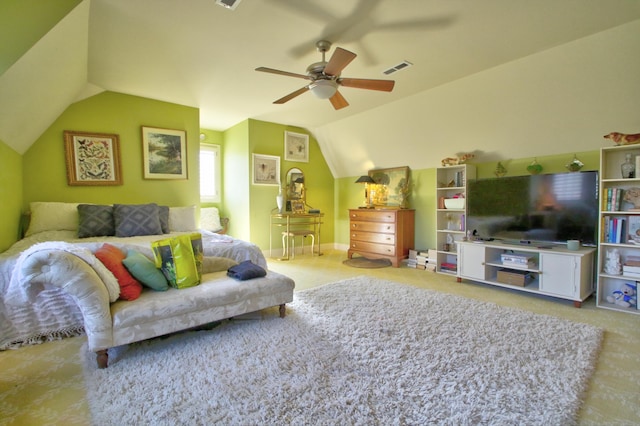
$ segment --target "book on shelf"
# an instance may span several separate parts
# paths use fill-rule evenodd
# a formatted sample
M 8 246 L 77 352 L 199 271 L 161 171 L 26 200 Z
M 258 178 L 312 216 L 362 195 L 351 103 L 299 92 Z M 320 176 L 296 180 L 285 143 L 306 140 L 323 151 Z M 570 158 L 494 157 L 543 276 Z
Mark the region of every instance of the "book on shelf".
M 626 228 L 625 228 L 627 219 L 623 218 L 615 217 L 610 217 L 606 216 L 604 222 L 604 243 L 624 243 L 628 241 Z
M 620 211 L 622 203 L 623 195 L 623 189 L 619 188 L 604 188 L 605 195 L 604 199 L 606 200 L 605 209 L 607 211 Z

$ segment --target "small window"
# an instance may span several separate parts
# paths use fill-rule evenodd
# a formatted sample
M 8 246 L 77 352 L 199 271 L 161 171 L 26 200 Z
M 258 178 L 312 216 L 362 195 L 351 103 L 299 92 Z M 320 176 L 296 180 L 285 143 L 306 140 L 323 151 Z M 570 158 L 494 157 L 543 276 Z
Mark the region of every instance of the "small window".
M 204 144 L 200 144 L 200 198 L 201 202 L 220 202 L 220 153 L 220 145 Z

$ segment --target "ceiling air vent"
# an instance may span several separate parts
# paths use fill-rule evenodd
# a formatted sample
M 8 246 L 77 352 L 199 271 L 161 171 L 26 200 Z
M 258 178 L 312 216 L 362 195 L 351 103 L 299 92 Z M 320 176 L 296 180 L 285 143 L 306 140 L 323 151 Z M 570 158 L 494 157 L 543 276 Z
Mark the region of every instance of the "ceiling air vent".
M 216 4 L 224 7 L 231 10 L 235 10 L 240 2 L 242 1 L 240 0 L 216 0 Z
M 388 75 L 392 74 L 396 72 L 411 66 L 414 65 L 408 61 L 404 61 L 384 71 L 383 70 L 383 74 Z

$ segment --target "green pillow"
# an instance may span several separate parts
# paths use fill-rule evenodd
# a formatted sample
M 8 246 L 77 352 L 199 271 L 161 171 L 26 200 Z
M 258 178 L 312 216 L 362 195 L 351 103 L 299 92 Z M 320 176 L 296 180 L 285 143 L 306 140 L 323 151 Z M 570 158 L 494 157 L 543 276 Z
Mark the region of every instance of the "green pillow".
M 169 285 L 163 273 L 155 266 L 154 262 L 141 253 L 135 250 L 128 250 L 126 258 L 122 260 L 122 262 L 130 273 L 145 286 L 157 291 L 165 291 L 169 289 Z

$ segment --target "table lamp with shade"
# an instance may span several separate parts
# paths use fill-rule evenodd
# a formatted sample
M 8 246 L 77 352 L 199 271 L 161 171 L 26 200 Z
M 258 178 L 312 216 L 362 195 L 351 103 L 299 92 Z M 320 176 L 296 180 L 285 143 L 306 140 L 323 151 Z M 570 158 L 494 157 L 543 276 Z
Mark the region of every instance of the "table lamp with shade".
M 364 198 L 365 202 L 363 207 L 360 208 L 373 208 L 369 195 L 369 186 L 370 184 L 374 184 L 376 183 L 370 176 L 366 175 L 367 176 L 362 176 L 357 179 L 355 183 L 364 183 L 365 187 Z

